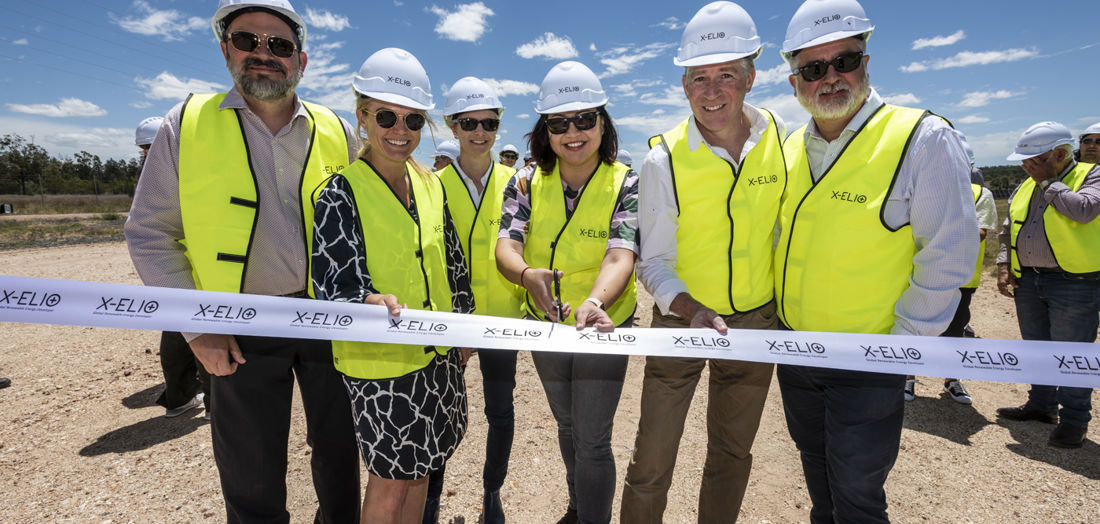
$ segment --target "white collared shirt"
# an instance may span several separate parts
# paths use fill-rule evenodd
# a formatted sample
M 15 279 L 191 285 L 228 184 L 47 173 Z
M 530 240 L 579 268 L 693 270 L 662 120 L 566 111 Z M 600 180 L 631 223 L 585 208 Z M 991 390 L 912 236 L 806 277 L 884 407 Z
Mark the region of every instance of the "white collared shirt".
M 483 194 L 479 192 L 474 182 L 461 168 L 457 159 L 451 164 L 460 176 L 460 178 L 466 187 L 476 207 L 479 207 Z M 486 187 L 492 171 L 495 166 L 495 162 L 490 162 L 488 169 L 480 178 L 481 187 L 483 192 Z

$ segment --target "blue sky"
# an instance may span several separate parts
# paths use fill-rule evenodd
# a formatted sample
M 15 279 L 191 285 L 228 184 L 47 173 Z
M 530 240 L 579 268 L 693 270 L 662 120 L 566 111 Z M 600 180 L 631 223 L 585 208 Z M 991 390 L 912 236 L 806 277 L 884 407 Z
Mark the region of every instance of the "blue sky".
M 351 121 L 350 80 L 364 59 L 382 47 L 403 47 L 418 57 L 428 71 L 438 108 L 442 108 L 446 87 L 463 76 L 474 75 L 497 84 L 506 108 L 496 149 L 512 142 L 521 148 L 536 116 L 533 110 L 539 82 L 552 65 L 564 59 L 580 60 L 599 74 L 611 100 L 609 110 L 618 127 L 622 145 L 640 159 L 649 136 L 666 130 L 690 113 L 680 87 L 681 69 L 672 64 L 684 23 L 706 2 L 595 1 L 431 3 L 406 0 L 351 2 L 291 0 L 307 22 L 309 63 L 298 93 L 306 99 L 327 104 Z M 19 133 L 59 156 L 86 150 L 106 158 L 134 157 L 133 130 L 144 117 L 163 114 L 190 92 L 225 90 L 232 84 L 210 28 L 215 0 L 35 0 L 6 3 L 0 31 L 0 134 Z M 1002 165 L 1020 133 L 1034 122 L 1056 119 L 1077 133 L 1100 119 L 1097 91 L 1100 50 L 1095 4 L 1083 2 L 1049 4 L 1038 10 L 1035 2 L 921 1 L 864 0 L 863 4 L 876 29 L 868 47 L 871 84 L 889 101 L 933 110 L 949 119 L 970 138 L 980 165 Z M 807 120 L 787 82 L 788 72 L 778 50 L 798 1 L 755 0 L 739 2 L 753 17 L 765 46 L 749 102 L 779 112 L 792 130 Z M 434 150 L 431 134 L 425 134 L 416 156 L 426 161 Z M 438 142 L 451 134 L 444 128 L 434 136 Z

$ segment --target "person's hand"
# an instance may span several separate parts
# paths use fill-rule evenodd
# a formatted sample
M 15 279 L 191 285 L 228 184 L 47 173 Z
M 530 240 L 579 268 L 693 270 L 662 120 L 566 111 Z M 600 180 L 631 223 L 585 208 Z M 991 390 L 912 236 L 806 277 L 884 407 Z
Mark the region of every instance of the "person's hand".
M 456 348 L 460 351 L 460 365 L 464 367 L 466 366 L 472 354 L 471 348 L 464 347 L 460 348 Z
M 386 307 L 391 315 L 396 317 L 400 315 L 401 309 L 407 308 L 407 304 L 400 304 L 396 296 L 391 294 L 374 293 L 365 297 L 363 302 L 366 304 L 377 305 L 382 305 Z
M 523 286 L 528 292 L 537 307 L 546 314 L 551 321 L 558 322 L 569 316 L 571 309 L 569 302 L 562 304 L 562 319 L 558 318 L 554 302 L 553 287 L 554 273 L 551 269 L 537 268 L 531 268 L 522 273 L 522 280 Z M 563 272 L 557 271 L 559 279 L 565 276 Z
M 1058 174 L 1058 166 L 1055 160 L 1056 154 L 1052 153 L 1026 159 L 1022 161 L 1022 166 L 1026 173 L 1037 183 L 1056 177 Z
M 217 376 L 227 376 L 235 373 L 239 365 L 246 362 L 240 349 L 237 344 L 234 336 L 218 334 L 203 334 L 189 342 L 189 346 L 196 357 L 209 374 Z
M 580 304 L 575 312 L 576 324 L 577 330 L 581 330 L 587 327 L 595 326 L 598 331 L 605 332 L 610 332 L 614 330 L 615 326 L 613 322 L 606 312 L 597 306 L 592 302 L 586 300 Z
M 999 272 L 997 286 L 1000 293 L 1005 296 L 1010 298 L 1014 298 L 1014 289 L 1019 287 L 1015 277 L 1011 272 L 1008 265 L 999 265 Z
M 713 310 L 704 306 L 700 306 L 692 317 L 690 323 L 690 328 L 713 328 L 723 335 L 727 334 L 728 328 L 723 318 Z

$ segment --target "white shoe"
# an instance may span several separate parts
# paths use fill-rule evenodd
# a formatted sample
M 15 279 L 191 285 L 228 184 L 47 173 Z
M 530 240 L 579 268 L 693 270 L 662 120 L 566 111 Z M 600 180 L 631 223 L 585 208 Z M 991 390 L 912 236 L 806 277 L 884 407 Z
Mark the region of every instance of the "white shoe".
M 904 389 L 904 401 L 911 401 L 915 399 L 915 385 L 917 381 L 916 379 L 907 379 Z
M 184 405 L 170 409 L 166 409 L 165 418 L 172 418 L 177 417 L 191 410 L 203 406 L 203 395 L 200 393 Z
M 968 405 L 972 404 L 972 399 L 968 392 L 959 380 L 952 380 L 944 384 L 944 389 L 953 400 L 961 404 Z

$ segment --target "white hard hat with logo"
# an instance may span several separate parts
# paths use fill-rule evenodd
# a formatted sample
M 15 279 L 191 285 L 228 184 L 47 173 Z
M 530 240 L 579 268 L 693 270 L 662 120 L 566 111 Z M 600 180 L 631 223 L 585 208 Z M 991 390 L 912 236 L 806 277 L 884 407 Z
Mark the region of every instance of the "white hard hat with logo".
M 517 148 L 513 145 L 511 144 L 507 144 L 502 148 L 501 153 L 508 152 L 516 153 L 518 157 L 518 152 Z
M 618 149 L 616 160 L 621 163 L 628 165 L 632 165 L 632 158 L 630 154 L 627 150 L 623 149 Z
M 794 14 L 787 28 L 786 37 L 781 48 L 782 57 L 789 63 L 795 52 L 807 48 L 863 34 L 868 39 L 874 27 L 860 4 L 855 0 L 806 0 Z
M 681 45 L 674 60 L 674 65 L 687 67 L 722 63 L 746 57 L 756 58 L 762 49 L 761 42 L 752 18 L 742 7 L 730 1 L 715 1 L 701 8 L 686 25 L 682 36 Z
M 1044 154 L 1063 144 L 1074 144 L 1073 135 L 1067 127 L 1060 123 L 1047 121 L 1035 124 L 1028 128 L 1019 139 L 1013 153 L 1006 158 L 1011 161 L 1023 160 Z
M 475 77 L 469 76 L 458 80 L 447 92 L 444 108 L 443 116 L 449 116 L 464 112 L 482 110 L 495 110 L 499 113 L 503 107 L 494 89 L 487 83 Z
M 600 107 L 608 104 L 608 98 L 597 76 L 584 64 L 574 61 L 564 61 L 554 66 L 543 79 L 535 111 L 540 114 L 547 114 L 582 110 Z
M 154 141 L 157 132 L 163 121 L 163 117 L 150 117 L 143 120 L 136 129 L 135 138 L 135 145 L 140 146 L 150 144 Z
M 1100 134 L 1100 121 L 1090 126 L 1083 131 L 1079 137 L 1082 138 L 1087 135 L 1094 134 Z
M 410 52 L 397 48 L 386 48 L 376 52 L 366 59 L 353 79 L 353 88 L 359 94 L 383 101 L 421 110 L 429 110 L 434 108 L 428 76 L 420 62 Z
M 219 6 L 212 19 L 211 25 L 215 35 L 219 41 L 223 41 L 225 28 L 221 21 L 227 16 L 236 11 L 247 8 L 261 8 L 276 12 L 284 16 L 297 25 L 296 29 L 300 42 L 301 47 L 305 49 L 306 39 L 306 27 L 303 20 L 296 12 L 288 0 L 219 0 Z
M 441 156 L 449 157 L 452 161 L 457 160 L 460 154 L 460 144 L 451 138 L 440 143 L 436 149 L 434 156 L 436 157 Z

